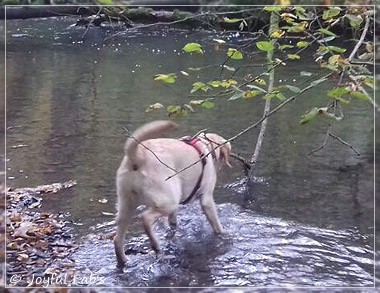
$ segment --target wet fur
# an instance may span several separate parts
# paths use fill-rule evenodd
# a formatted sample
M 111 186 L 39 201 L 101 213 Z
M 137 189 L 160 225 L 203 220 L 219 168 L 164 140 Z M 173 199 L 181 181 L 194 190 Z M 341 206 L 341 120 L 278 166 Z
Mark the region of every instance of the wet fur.
M 193 147 L 177 139 L 158 138 L 166 132 L 176 129 L 177 125 L 170 121 L 157 121 L 147 124 L 136 130 L 131 137 L 125 142 L 125 155 L 116 174 L 117 200 L 117 215 L 116 219 L 117 229 L 114 244 L 118 267 L 124 266 L 126 261 L 124 250 L 124 240 L 128 226 L 138 206 L 144 205 L 148 208 L 142 213 L 141 218 L 144 229 L 150 240 L 152 248 L 157 252 L 159 251 L 159 244 L 153 231 L 154 225 L 160 217 L 167 217 L 171 225 L 175 227 L 177 222 L 176 213 L 179 204 L 190 195 L 202 171 L 202 163 L 200 162 L 183 172 L 166 181 L 169 176 L 173 175 L 174 171 L 163 164 L 154 156 L 152 152 L 163 162 L 175 170 L 181 170 L 199 159 L 199 154 Z M 213 191 L 215 186 L 217 170 L 225 163 L 230 166 L 228 159 L 231 151 L 230 143 L 225 143 L 225 139 L 216 134 L 210 133 L 201 135 L 196 145 L 206 154 L 218 145 L 224 144 L 215 150 L 216 162 L 210 154 L 206 158 L 207 162 L 204 168 L 202 182 L 198 192 L 201 206 L 215 233 L 219 234 L 223 231 L 217 215 L 216 208 L 213 197 Z

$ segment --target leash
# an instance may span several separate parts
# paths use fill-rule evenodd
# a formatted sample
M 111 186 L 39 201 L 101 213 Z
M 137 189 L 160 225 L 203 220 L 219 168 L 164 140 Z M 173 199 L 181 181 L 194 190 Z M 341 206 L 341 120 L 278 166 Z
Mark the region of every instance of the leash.
M 189 203 L 194 197 L 197 193 L 201 185 L 201 184 L 203 177 L 204 169 L 207 162 L 206 158 L 201 150 L 196 145 L 197 142 L 201 141 L 200 139 L 195 137 L 196 138 L 188 136 L 190 137 L 181 138 L 180 140 L 189 145 L 193 147 L 198 153 L 201 159 L 202 165 L 202 170 L 197 182 L 194 188 L 190 194 L 185 200 L 180 203 L 183 204 L 183 205 Z

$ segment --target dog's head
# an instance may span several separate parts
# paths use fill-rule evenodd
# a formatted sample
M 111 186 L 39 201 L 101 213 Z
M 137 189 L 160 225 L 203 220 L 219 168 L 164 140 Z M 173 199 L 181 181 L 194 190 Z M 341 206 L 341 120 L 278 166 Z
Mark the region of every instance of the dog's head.
M 200 138 L 208 145 L 209 151 L 215 151 L 215 155 L 218 161 L 219 161 L 226 164 L 227 166 L 232 167 L 229 161 L 230 156 L 231 152 L 231 146 L 230 142 L 228 142 L 222 137 L 221 136 L 214 133 L 203 133 L 198 137 Z

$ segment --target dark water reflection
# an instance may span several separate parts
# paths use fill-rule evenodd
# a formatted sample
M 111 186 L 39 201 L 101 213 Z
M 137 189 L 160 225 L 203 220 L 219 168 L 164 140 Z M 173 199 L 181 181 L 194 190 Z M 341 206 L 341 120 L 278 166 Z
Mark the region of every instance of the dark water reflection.
M 333 130 L 363 154 L 358 158 L 350 149 L 330 140 L 322 152 L 307 157 L 308 152 L 322 143 L 327 125 L 322 119 L 301 127 L 298 122 L 305 110 L 326 104 L 325 88 L 321 86 L 300 97 L 297 102 L 271 117 L 260 160 L 257 166 L 257 180 L 248 196 L 242 186 L 242 169 L 236 161 L 232 170 L 223 170 L 215 194 L 222 222 L 229 232 L 224 238 L 215 238 L 196 205 L 181 209 L 179 229 L 173 239 L 167 240 L 163 226 L 159 230 L 165 249 L 159 257 L 152 256 L 138 224 L 134 224 L 128 246 L 132 252 L 126 274 L 115 271 L 113 249 L 110 241 L 93 239 L 95 235 L 109 233 L 113 227 L 112 217 L 101 212 L 113 213 L 115 200 L 114 174 L 120 160 L 125 136 L 122 126 L 134 128 L 148 121 L 166 118 L 164 111 L 152 114 L 145 114 L 146 106 L 158 102 L 166 105 L 189 102 L 188 94 L 193 81 L 217 79 L 221 71 L 215 66 L 203 71 L 191 72 L 186 68 L 221 63 L 226 59 L 224 53 L 213 46 L 212 39 L 216 37 L 238 42 L 239 38 L 230 33 L 217 36 L 202 32 L 172 31 L 136 32 L 102 43 L 107 29 L 91 29 L 82 43 L 83 30 L 69 27 L 73 20 L 10 21 L 7 25 L 7 182 L 10 187 L 32 186 L 74 179 L 79 183 L 74 189 L 44 198 L 43 209 L 63 213 L 72 223 L 80 248 L 75 257 L 80 271 L 90 270 L 106 277 L 108 286 L 213 286 L 248 285 L 373 286 L 373 120 L 369 106 L 355 101 L 344 107 L 345 117 Z M 177 120 L 184 128 L 174 135 L 180 136 L 207 128 L 228 138 L 262 116 L 262 99 L 230 102 L 224 97 L 217 97 L 215 109 L 210 111 L 199 109 L 195 113 Z M 311 59 L 305 56 L 305 64 L 294 63 L 275 73 L 278 83 L 298 85 L 308 78 L 299 76 L 300 70 L 319 73 Z M 257 130 L 233 142 L 235 151 L 247 156 L 251 153 Z M 179 75 L 177 86 L 168 86 L 153 81 L 154 74 L 175 72 L 188 71 L 189 77 Z M 205 45 L 205 56 L 188 56 L 180 52 L 183 45 L 191 41 L 198 41 Z M 264 62 L 262 55 L 254 54 L 244 62 L 251 64 Z M 262 70 L 255 67 L 245 73 L 257 74 Z

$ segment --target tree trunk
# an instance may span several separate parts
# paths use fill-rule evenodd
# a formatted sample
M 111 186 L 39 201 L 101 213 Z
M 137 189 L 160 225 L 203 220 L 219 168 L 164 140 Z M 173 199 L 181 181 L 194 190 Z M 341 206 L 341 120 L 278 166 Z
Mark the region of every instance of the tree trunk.
M 261 124 L 260 130 L 256 144 L 255 149 L 250 161 L 250 168 L 248 171 L 248 178 L 247 182 L 250 183 L 253 179 L 256 172 L 255 168 L 262 146 L 268 122 L 268 118 L 265 118 L 270 111 L 271 100 L 267 99 L 265 103 L 263 115 L 264 120 Z M 275 74 L 273 66 L 273 54 L 274 50 L 272 50 L 267 53 L 267 58 L 269 77 L 268 87 L 267 92 L 269 93 L 273 91 Z M 270 21 L 269 36 L 271 36 L 271 34 L 274 30 L 278 29 L 279 19 L 278 15 L 274 12 L 271 13 Z M 275 45 L 276 39 L 272 38 L 271 41 L 272 44 Z
M 5 15 L 7 20 L 12 19 L 27 19 L 32 18 L 51 17 L 72 15 L 89 16 L 95 13 L 89 9 L 84 7 L 74 6 L 57 6 L 52 5 L 48 6 L 18 6 L 4 7 L 4 6 L 0 8 L 0 19 L 5 19 Z

